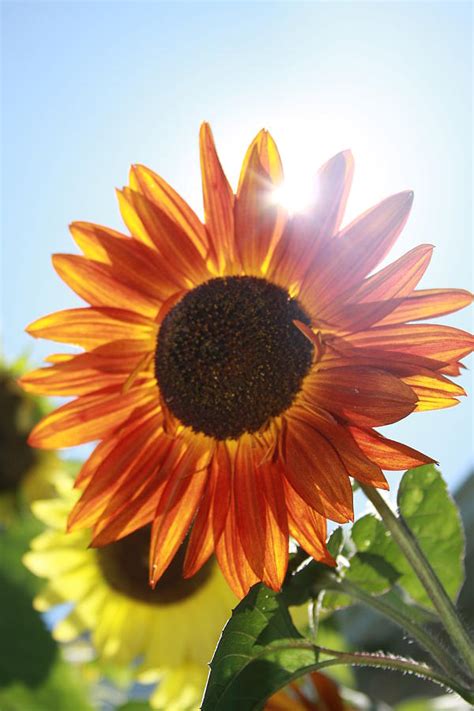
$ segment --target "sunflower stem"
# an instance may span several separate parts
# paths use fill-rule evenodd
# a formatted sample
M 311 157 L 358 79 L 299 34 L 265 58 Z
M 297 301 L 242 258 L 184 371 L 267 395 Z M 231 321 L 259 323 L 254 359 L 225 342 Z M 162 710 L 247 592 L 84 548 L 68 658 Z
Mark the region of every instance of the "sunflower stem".
M 439 615 L 441 621 L 469 671 L 474 676 L 474 649 L 468 634 L 458 617 L 455 607 L 442 585 L 414 536 L 401 518 L 397 517 L 375 488 L 360 484 L 365 494 L 374 506 L 418 578 L 426 591 Z
M 339 664 L 345 664 L 355 666 L 362 666 L 394 670 L 416 675 L 441 685 L 450 690 L 454 691 L 465 700 L 470 703 L 474 703 L 474 691 L 460 686 L 457 682 L 441 673 L 432 669 L 428 665 L 398 656 L 388 656 L 381 653 L 366 653 L 344 652 L 323 647 L 317 645 L 318 652 L 334 658 L 322 661 L 318 665 L 318 669 Z
M 344 593 L 375 610 L 389 619 L 404 630 L 425 649 L 444 671 L 462 683 L 462 679 L 459 678 L 459 671 L 455 664 L 452 663 L 450 656 L 446 654 L 446 650 L 439 646 L 436 639 L 432 636 L 430 632 L 419 625 L 409 616 L 381 598 L 367 593 L 363 590 L 348 580 L 341 580 L 330 588 L 331 590 Z

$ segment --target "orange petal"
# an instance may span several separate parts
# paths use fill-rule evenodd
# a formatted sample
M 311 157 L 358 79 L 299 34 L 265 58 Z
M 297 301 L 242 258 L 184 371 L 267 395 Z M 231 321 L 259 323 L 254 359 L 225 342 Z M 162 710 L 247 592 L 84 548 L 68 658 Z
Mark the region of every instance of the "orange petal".
M 433 374 L 421 374 L 408 376 L 403 378 L 404 382 L 408 384 L 418 397 L 418 401 L 416 411 L 423 411 L 451 407 L 459 403 L 458 397 L 467 395 L 462 387 L 453 383 L 441 375 L 435 373 Z
M 425 272 L 430 262 L 434 246 L 427 244 L 423 244 L 416 247 L 380 271 L 364 280 L 358 289 L 350 297 L 350 302 L 372 302 L 384 299 L 409 296 Z
M 261 132 L 249 150 L 243 166 L 235 206 L 235 240 L 242 267 L 246 274 L 260 275 L 271 246 L 277 242 L 282 232 L 285 214 L 283 210 L 273 199 L 273 192 L 282 175 L 278 152 L 273 141 L 267 132 Z
M 232 501 L 227 514 L 226 521 L 223 531 L 216 546 L 216 555 L 218 562 L 223 574 L 234 593 L 239 598 L 243 598 L 254 584 L 258 583 L 259 579 L 250 565 L 243 548 L 239 535 L 239 530 L 236 521 L 235 509 L 234 502 Z
M 277 468 L 269 463 L 259 465 L 258 474 L 258 483 L 261 487 L 266 501 L 266 527 L 265 576 L 264 581 L 267 585 L 275 590 L 281 589 L 287 570 L 289 547 L 289 529 L 283 481 L 283 476 Z
M 332 446 L 342 461 L 348 474 L 353 477 L 372 486 L 383 489 L 389 489 L 388 484 L 380 468 L 363 453 L 356 444 L 346 429 L 327 413 L 316 411 L 311 403 L 304 402 L 303 408 L 296 406 L 292 408 L 292 415 L 301 419 L 306 419 Z
M 339 692 L 337 684 L 334 681 L 324 674 L 317 672 L 311 672 L 310 677 L 313 685 L 316 691 L 316 694 L 322 708 L 332 711 L 344 711 L 347 707 Z
M 156 338 L 156 329 L 149 319 L 137 313 L 131 311 L 113 308 L 81 308 L 60 311 L 41 318 L 29 325 L 26 330 L 31 336 L 78 345 L 87 349 L 91 349 L 104 343 L 124 339 L 132 339 L 152 341 Z
M 112 266 L 118 278 L 125 283 L 146 294 L 154 300 L 163 301 L 178 290 L 183 288 L 185 280 L 181 279 L 172 265 L 164 260 L 152 249 L 135 239 L 121 236 L 117 238 L 107 229 L 97 225 L 83 222 L 75 222 L 70 225 L 70 231 L 76 242 L 88 258 Z
M 316 183 L 317 194 L 315 203 L 310 213 L 310 219 L 313 225 L 315 238 L 319 237 L 326 240 L 337 232 L 340 226 L 344 213 L 352 182 L 354 167 L 354 161 L 351 151 L 347 150 L 337 154 L 323 165 L 318 172 Z
M 353 519 L 352 492 L 347 471 L 337 453 L 329 443 L 309 422 L 287 416 L 283 422 L 283 431 L 280 445 L 286 478 L 299 495 L 313 508 L 322 515 L 340 522 L 345 522 Z
M 120 308 L 128 310 L 129 308 L 153 319 L 157 312 L 159 304 L 145 294 L 119 280 L 119 276 L 111 266 L 92 261 L 80 256 L 61 254 L 54 254 L 53 259 L 53 265 L 58 274 L 71 289 L 92 306 L 100 306 Z
M 252 448 L 253 440 L 252 435 L 244 435 L 238 440 L 234 468 L 233 494 L 235 509 L 235 519 L 238 532 L 247 560 L 260 581 L 264 579 L 265 554 L 266 550 L 266 503 L 259 483 L 259 477 L 255 467 Z
M 295 490 L 285 478 L 283 479 L 287 510 L 288 510 L 289 531 L 292 536 L 303 548 L 303 549 L 315 559 L 326 563 L 329 565 L 335 565 L 335 561 L 329 553 L 326 546 L 327 530 L 326 518 L 313 509 Z
M 305 382 L 305 392 L 308 399 L 323 409 L 346 419 L 355 424 L 367 426 L 390 424 L 404 418 L 415 409 L 417 399 L 410 387 L 389 372 L 369 367 L 357 366 L 344 367 L 317 371 L 313 377 Z
M 176 273 L 180 283 L 190 283 L 195 284 L 209 277 L 205 262 L 195 242 L 191 240 L 183 230 L 168 216 L 166 212 L 142 194 L 125 187 L 122 191 L 117 191 L 122 217 L 133 235 L 145 242 L 146 234 L 148 247 L 153 245 L 160 255 L 164 262 L 169 264 Z
M 267 130 L 261 129 L 250 145 L 246 152 L 241 169 L 237 193 L 239 196 L 244 188 L 244 184 L 248 179 L 249 173 L 251 169 L 250 165 L 253 159 L 253 153 L 257 154 L 261 165 L 270 180 L 275 186 L 280 184 L 283 179 L 283 169 L 279 153 L 276 145 L 273 139 Z
M 146 198 L 150 200 L 174 222 L 198 248 L 201 257 L 206 257 L 208 250 L 208 241 L 205 229 L 198 217 L 189 206 L 165 180 L 143 165 L 133 165 L 130 174 L 130 187 L 134 190 L 142 193 Z
M 93 531 L 92 545 L 101 546 L 123 537 L 153 520 L 157 507 L 166 488 L 174 466 L 182 453 L 182 442 L 170 440 L 164 442 L 165 438 L 161 437 L 155 441 L 155 447 L 149 447 L 144 455 L 139 454 L 133 465 L 132 476 L 128 476 L 107 500 L 106 506 L 100 509 L 100 515 L 96 521 Z
M 406 299 L 381 321 L 381 325 L 398 324 L 410 321 L 432 318 L 437 317 L 457 311 L 467 306 L 472 303 L 473 296 L 470 292 L 460 289 L 433 289 L 416 291 Z
M 129 483 L 135 492 L 144 476 L 149 479 L 151 471 L 157 471 L 166 457 L 172 445 L 163 435 L 161 418 L 155 409 L 144 408 L 141 412 L 135 414 L 134 420 L 99 445 L 83 467 L 76 482 L 76 486 L 88 484 L 69 518 L 68 523 L 70 530 L 95 525 L 103 512 L 108 508 L 117 511 L 120 504 L 128 499 L 120 494 Z
M 209 474 L 201 503 L 193 525 L 187 548 L 183 569 L 183 577 L 192 577 L 206 561 L 214 550 L 223 530 L 229 508 L 231 496 L 231 464 L 225 443 L 216 443 L 216 450 L 209 468 Z
M 315 262 L 310 265 L 300 291 L 301 301 L 319 318 L 326 319 L 326 308 L 329 314 L 336 298 L 340 299 L 346 293 L 350 293 L 377 265 L 386 255 L 398 237 L 408 217 L 413 199 L 413 192 L 403 192 L 388 198 L 365 213 L 344 229 L 338 238 L 328 242 L 323 252 L 317 255 Z
M 385 470 L 392 470 L 399 471 L 430 463 L 434 463 L 434 460 L 418 451 L 401 443 L 386 438 L 379 433 L 369 428 L 362 428 L 351 426 L 348 429 L 360 448 L 367 456 L 372 461 Z
M 205 486 L 208 475 L 207 466 L 209 462 L 210 450 L 210 443 L 208 438 L 194 435 L 187 449 L 170 477 L 158 505 L 153 523 L 150 554 L 150 584 L 154 586 L 170 563 L 183 540 L 189 528 L 194 517 Z
M 217 154 L 211 129 L 207 123 L 203 123 L 200 132 L 200 148 L 203 196 L 206 225 L 210 236 L 213 254 L 213 260 L 219 273 L 229 272 L 235 263 L 234 226 L 234 195 L 222 168 Z
M 125 381 L 126 373 L 106 373 L 80 365 L 80 356 L 76 356 L 76 359 L 57 364 L 50 367 L 34 370 L 23 376 L 19 381 L 26 391 L 39 394 L 63 396 L 84 395 L 101 389 L 110 387 L 119 388 Z
M 126 421 L 135 409 L 156 398 L 156 385 L 141 386 L 126 393 L 102 391 L 101 393 L 82 396 L 47 415 L 32 431 L 29 438 L 29 445 L 36 447 L 50 449 L 72 446 L 103 438 Z
M 462 330 L 447 326 L 431 324 L 407 324 L 399 326 L 386 326 L 373 328 L 367 331 L 363 331 L 347 336 L 347 341 L 354 346 L 408 353 L 447 362 L 457 360 L 469 354 L 474 349 L 474 336 Z
M 338 229 L 343 215 L 352 180 L 353 160 L 350 151 L 344 151 L 331 159 L 319 170 L 316 180 L 317 193 L 314 204 L 308 212 L 293 215 L 287 224 L 282 236 L 278 242 L 271 258 L 268 270 L 268 277 L 284 287 L 302 280 L 321 247 Z

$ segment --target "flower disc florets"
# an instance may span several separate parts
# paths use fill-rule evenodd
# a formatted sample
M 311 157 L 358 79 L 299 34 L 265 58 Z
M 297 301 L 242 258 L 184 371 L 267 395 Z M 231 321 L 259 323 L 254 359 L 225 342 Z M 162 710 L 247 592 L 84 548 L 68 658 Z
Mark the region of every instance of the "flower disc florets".
M 291 405 L 312 362 L 313 346 L 295 326 L 294 319 L 309 324 L 309 318 L 295 299 L 290 298 L 287 291 L 261 278 L 234 276 L 209 280 L 188 293 L 167 315 L 160 329 L 156 354 L 156 375 L 164 401 L 171 411 L 181 422 L 197 431 L 220 440 L 237 438 L 245 432 L 256 432 L 271 418 L 279 415 Z
M 188 597 L 204 584 L 209 576 L 214 563 L 212 559 L 201 568 L 196 575 L 188 579 L 183 578 L 182 570 L 185 556 L 186 544 L 182 545 L 174 557 L 171 563 L 154 589 L 148 585 L 148 564 L 150 533 L 151 526 L 146 526 L 115 542 L 96 550 L 99 566 L 105 579 L 112 588 L 128 597 L 150 604 L 163 605 L 175 603 Z

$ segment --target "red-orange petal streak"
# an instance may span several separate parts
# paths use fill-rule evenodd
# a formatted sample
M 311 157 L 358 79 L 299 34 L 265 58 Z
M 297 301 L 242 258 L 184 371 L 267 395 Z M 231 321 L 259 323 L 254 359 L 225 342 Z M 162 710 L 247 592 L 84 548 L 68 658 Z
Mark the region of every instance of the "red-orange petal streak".
M 50 449 L 73 446 L 104 438 L 128 419 L 135 409 L 156 397 L 156 386 L 151 386 L 131 390 L 127 393 L 117 392 L 102 392 L 98 394 L 85 395 L 59 408 L 45 417 L 32 431 L 29 438 L 30 446 Z
M 432 458 L 408 446 L 385 437 L 379 433 L 369 428 L 362 428 L 350 426 L 349 431 L 360 448 L 372 461 L 385 470 L 390 470 L 399 471 L 435 462 Z
M 224 271 L 232 273 L 235 262 L 234 223 L 234 195 L 225 175 L 217 154 L 211 129 L 207 123 L 203 123 L 200 132 L 200 150 L 204 208 L 206 225 L 210 235 L 212 258 L 220 274 Z
M 283 459 L 285 475 L 291 485 L 306 502 L 321 514 L 341 523 L 353 519 L 352 492 L 348 474 L 341 460 L 329 442 L 310 424 L 304 420 L 288 417 L 288 421 L 282 432 L 281 453 Z
M 208 252 L 208 239 L 203 225 L 195 213 L 177 192 L 161 177 L 145 166 L 139 164 L 132 166 L 130 173 L 130 187 L 134 190 L 140 192 L 159 207 L 186 235 L 197 247 L 202 257 L 206 256 Z
M 132 308 L 138 312 L 153 319 L 157 312 L 159 304 L 145 294 L 119 280 L 116 270 L 109 265 L 92 261 L 78 255 L 56 254 L 53 257 L 53 264 L 56 271 L 66 284 L 82 298 L 92 306 L 100 306 L 128 309 Z

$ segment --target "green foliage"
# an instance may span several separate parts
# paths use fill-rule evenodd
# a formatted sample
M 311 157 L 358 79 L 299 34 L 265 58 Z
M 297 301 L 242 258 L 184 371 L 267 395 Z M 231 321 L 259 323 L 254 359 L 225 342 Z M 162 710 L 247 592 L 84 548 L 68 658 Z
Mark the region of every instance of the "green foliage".
M 41 524 L 31 516 L 25 516 L 16 521 L 8 530 L 0 532 L 0 608 L 2 612 L 0 619 L 0 708 L 4 711 L 49 711 L 56 709 L 63 711 L 91 711 L 91 707 L 87 700 L 83 682 L 78 677 L 78 672 L 61 659 L 59 648 L 46 628 L 40 615 L 33 608 L 32 603 L 34 595 L 42 584 L 40 580 L 27 571 L 20 560 L 28 548 L 30 539 L 42 529 Z
M 291 680 L 323 665 L 325 660 L 319 661 L 317 649 L 296 630 L 288 613 L 287 605 L 298 605 L 315 598 L 324 590 L 324 609 L 335 609 L 354 602 L 354 588 L 360 590 L 359 599 L 366 601 L 368 595 L 377 597 L 381 604 L 377 609 L 392 611 L 422 626 L 436 618 L 430 611 L 431 604 L 427 595 L 389 532 L 378 518 L 370 514 L 357 521 L 345 541 L 342 528 L 335 529 L 328 543 L 329 551 L 339 561 L 336 570 L 312 560 L 287 577 L 282 593 L 276 594 L 261 585 L 255 586 L 235 610 L 225 629 L 211 665 L 211 672 L 202 711 L 248 711 L 262 708 L 264 701 L 276 691 Z M 459 515 L 438 470 L 431 465 L 406 472 L 401 483 L 398 498 L 400 517 L 413 534 L 451 597 L 455 598 L 463 581 L 463 533 Z M 333 641 L 324 643 L 320 624 L 315 644 L 343 650 L 343 645 Z
M 455 503 L 449 493 L 440 472 L 432 465 L 426 465 L 406 472 L 400 484 L 398 495 L 398 504 L 401 516 L 418 541 L 422 549 L 450 597 L 455 600 L 464 580 L 464 536 L 461 518 Z M 431 603 L 420 583 L 399 552 L 396 559 L 392 561 L 401 574 L 400 584 L 416 602 L 431 607 Z
M 282 597 L 260 584 L 253 587 L 245 599 L 238 604 L 226 626 L 211 664 L 211 672 L 203 704 L 202 711 L 249 711 L 259 709 L 266 698 L 295 677 L 314 667 L 318 661 L 317 651 L 303 639 L 294 626 Z
M 398 502 L 401 518 L 413 533 L 436 573 L 450 596 L 455 599 L 464 579 L 463 561 L 464 540 L 461 520 L 456 507 L 438 470 L 432 464 L 406 472 L 401 482 L 398 494 Z M 368 592 L 376 594 L 387 591 L 395 582 L 408 593 L 414 601 L 430 608 L 431 602 L 414 572 L 380 520 L 372 515 L 366 515 L 354 524 L 351 536 L 357 550 L 345 577 Z M 361 559 L 366 565 L 361 567 Z

